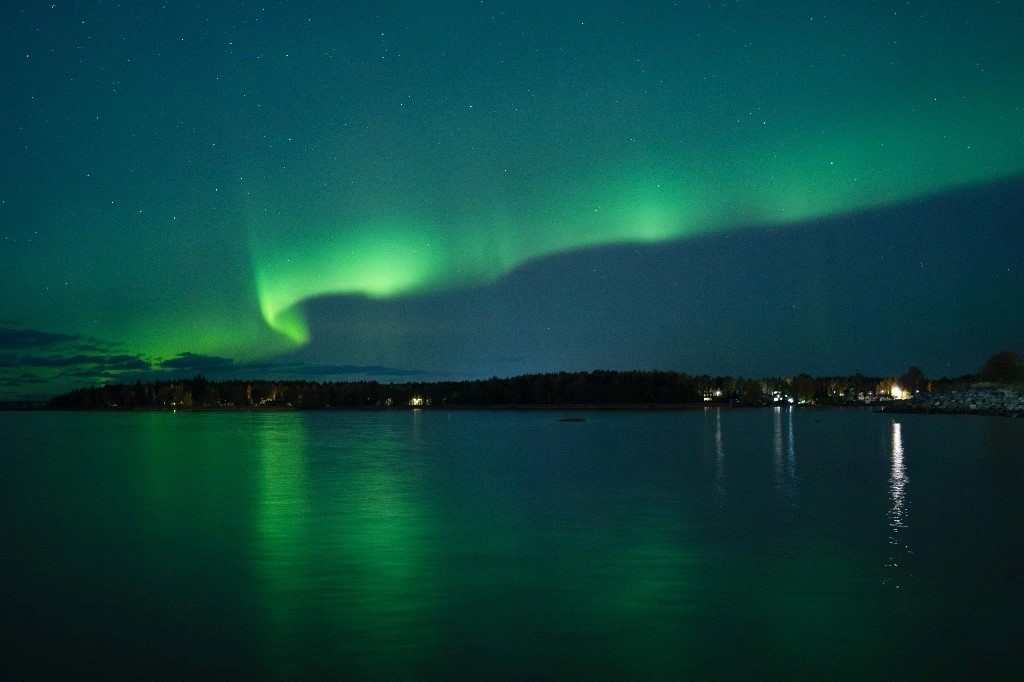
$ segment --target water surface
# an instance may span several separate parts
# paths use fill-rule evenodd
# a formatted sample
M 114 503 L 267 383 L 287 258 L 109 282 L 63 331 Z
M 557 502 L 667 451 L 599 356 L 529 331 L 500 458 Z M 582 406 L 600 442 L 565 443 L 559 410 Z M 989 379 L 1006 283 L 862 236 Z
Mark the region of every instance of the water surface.
M 390 411 L 177 413 L 0 413 L 0 520 L 3 644 L 13 654 L 0 664 L 8 672 L 306 677 L 326 674 L 369 678 L 752 677 L 1020 677 L 1024 669 L 1024 420 L 926 415 L 887 416 L 853 410 L 711 410 L 675 412 Z M 583 413 L 583 424 L 556 421 Z

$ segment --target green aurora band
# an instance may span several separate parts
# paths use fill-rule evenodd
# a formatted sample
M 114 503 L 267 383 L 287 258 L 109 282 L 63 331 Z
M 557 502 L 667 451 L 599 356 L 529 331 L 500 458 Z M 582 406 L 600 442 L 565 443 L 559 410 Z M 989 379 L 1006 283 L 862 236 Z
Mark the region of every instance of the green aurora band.
M 548 2 L 240 3 L 137 3 L 129 13 L 111 3 L 18 3 L 3 23 L 0 214 L 0 400 L 34 398 L 142 374 L 296 378 L 335 368 L 377 368 L 451 378 L 562 369 L 705 368 L 740 374 L 766 369 L 753 335 L 730 333 L 722 344 L 683 344 L 679 332 L 728 314 L 728 295 L 748 318 L 760 302 L 733 294 L 798 261 L 816 270 L 790 278 L 808 304 L 791 311 L 806 333 L 793 332 L 777 371 L 825 371 L 817 339 L 835 318 L 855 319 L 870 305 L 885 328 L 913 312 L 917 324 L 885 360 L 863 343 L 864 356 L 891 363 L 899 351 L 925 366 L 931 337 L 968 310 L 994 322 L 985 336 L 962 324 L 933 371 L 968 371 L 967 346 L 980 362 L 982 336 L 1011 348 L 1021 323 L 1013 308 L 1019 269 L 991 270 L 993 254 L 1014 259 L 1019 239 L 1003 247 L 989 230 L 1012 226 L 1014 205 L 995 198 L 1024 180 L 1024 2 L 752 2 L 696 3 Z M 878 258 L 896 280 L 912 282 L 878 306 L 864 287 L 832 299 L 814 291 L 811 276 L 830 277 L 826 253 L 843 272 Z M 925 212 L 947 200 L 975 212 L 924 226 L 919 250 L 906 243 L 913 224 L 893 224 L 893 243 L 856 233 L 816 248 L 803 229 L 885 230 L 873 217 L 909 221 L 921 199 Z M 943 287 L 968 251 L 976 253 L 955 296 Z M 677 279 L 666 257 L 687 249 L 709 262 L 680 264 Z M 679 286 L 706 277 L 727 277 L 738 289 Z M 762 271 L 735 267 L 756 242 Z M 765 311 L 785 304 L 789 292 L 766 292 Z M 771 334 L 759 320 L 737 318 L 736 328 Z M 609 271 L 572 271 L 589 258 Z M 602 283 L 617 297 L 585 289 L 588 282 Z M 975 209 L 990 188 L 996 205 Z
M 931 113 L 902 118 L 890 111 L 892 119 L 834 120 L 807 129 L 820 131 L 809 135 L 797 130 L 738 145 L 724 145 L 672 160 L 622 164 L 628 171 L 586 177 L 569 167 L 544 170 L 538 178 L 565 177 L 557 186 L 541 186 L 541 180 L 482 189 L 466 178 L 466 190 L 449 201 L 466 209 L 441 211 L 402 184 L 400 168 L 388 195 L 373 212 L 324 203 L 322 195 L 304 195 L 318 209 L 249 216 L 255 289 L 265 324 L 298 346 L 311 339 L 302 303 L 318 296 L 351 295 L 382 299 L 483 285 L 532 260 L 554 254 L 607 245 L 656 243 L 742 227 L 785 225 L 900 202 L 951 189 L 1024 174 L 1020 122 L 1004 112 L 1021 110 L 1003 93 L 991 93 L 990 108 L 971 111 L 969 120 L 961 107 L 936 105 Z

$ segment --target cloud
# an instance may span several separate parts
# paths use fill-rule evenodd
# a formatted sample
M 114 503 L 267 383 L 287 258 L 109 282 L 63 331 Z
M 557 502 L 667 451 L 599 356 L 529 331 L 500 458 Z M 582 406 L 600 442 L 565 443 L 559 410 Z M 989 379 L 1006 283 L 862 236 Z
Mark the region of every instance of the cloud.
M 71 334 L 53 333 L 29 329 L 19 329 L 7 327 L 0 327 L 0 350 L 5 350 L 41 348 L 45 348 L 73 342 L 82 338 Z
M 148 370 L 152 367 L 151 363 L 136 355 L 127 355 L 123 354 L 109 357 L 106 364 L 108 368 L 122 371 L 139 370 Z
M 30 372 L 25 372 L 20 375 L 7 377 L 0 376 L 0 386 L 13 387 L 19 387 L 27 385 L 36 385 L 48 383 L 48 380 Z
M 119 373 L 104 369 L 82 369 L 78 370 L 62 372 L 60 376 L 69 377 L 82 378 L 96 380 L 118 380 L 123 376 Z
M 0 326 L 0 386 L 14 394 L 25 394 L 26 389 L 48 387 L 53 391 L 64 390 L 86 383 L 102 383 L 119 380 L 130 373 L 151 372 L 153 364 L 141 355 L 122 352 L 122 344 L 112 343 L 95 337 L 5 326 Z
M 239 363 L 234 366 L 236 370 L 252 373 L 275 374 L 285 374 L 298 378 L 308 378 L 338 375 L 402 376 L 406 376 L 423 374 L 422 370 L 373 365 L 331 364 L 312 364 L 294 361 L 268 361 Z
M 124 352 L 125 345 L 89 336 L 0 326 L 0 388 L 12 394 L 27 394 L 26 389 L 50 387 L 50 392 L 59 392 L 83 385 L 163 380 L 200 374 L 219 379 L 337 380 L 345 377 L 385 379 L 389 377 L 410 377 L 425 374 L 420 370 L 385 366 L 326 363 L 306 363 L 294 357 L 243 362 L 227 357 L 208 355 L 186 351 L 168 359 L 150 360 L 139 354 Z
M 45 349 L 56 347 L 69 347 L 81 352 L 109 352 L 122 346 L 118 344 L 92 336 L 64 333 L 4 326 L 0 326 L 0 352 L 8 350 Z
M 298 378 L 308 378 L 332 375 L 359 375 L 402 376 L 422 374 L 421 370 L 372 365 L 368 366 L 345 364 L 310 364 L 295 360 L 281 361 L 268 360 L 244 362 L 238 362 L 231 358 L 186 352 L 182 352 L 173 358 L 160 362 L 154 369 L 160 372 L 200 372 L 214 374 L 230 373 L 236 376 L 285 375 Z
M 42 356 L 21 356 L 18 360 L 22 366 L 30 366 L 54 368 L 59 368 L 103 364 L 106 359 L 101 356 L 92 356 L 79 354 L 71 356 L 56 355 Z
M 368 366 L 344 364 L 309 364 L 293 361 L 263 361 L 237 362 L 230 358 L 183 352 L 177 356 L 159 363 L 156 371 L 171 373 L 201 373 L 213 375 L 224 375 L 229 374 L 235 377 L 256 377 L 260 378 L 272 375 L 298 379 L 311 379 L 319 377 L 347 375 L 380 376 L 409 376 L 423 374 L 420 370 L 380 366 Z
M 137 355 L 118 355 L 114 356 L 78 354 L 74 355 L 49 354 L 44 356 L 24 355 L 7 358 L 7 366 L 38 367 L 55 369 L 81 367 L 99 368 L 116 371 L 150 370 L 152 364 Z
M 234 360 L 229 358 L 184 352 L 174 358 L 162 361 L 159 365 L 160 369 L 178 371 L 187 370 L 212 372 L 235 368 L 237 366 Z
M 297 365 L 294 371 L 309 376 L 348 375 L 406 376 L 419 375 L 424 373 L 420 370 L 380 366 L 338 365 L 330 364 L 320 365 Z
M 121 348 L 121 346 L 90 338 L 86 340 L 86 342 L 74 344 L 74 349 L 79 352 L 88 353 L 88 352 L 107 353 L 115 350 Z

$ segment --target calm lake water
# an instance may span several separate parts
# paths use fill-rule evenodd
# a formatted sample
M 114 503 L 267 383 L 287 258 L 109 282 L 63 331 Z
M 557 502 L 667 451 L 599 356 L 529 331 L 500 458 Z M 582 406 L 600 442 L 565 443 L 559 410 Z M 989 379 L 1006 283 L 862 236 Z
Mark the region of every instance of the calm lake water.
M 397 411 L 295 413 L 0 413 L 0 588 L 4 677 L 56 673 L 155 676 L 434 678 L 452 679 L 741 677 L 952 678 L 1024 678 L 1024 419 L 922 415 L 889 416 L 854 410 L 710 410 L 660 412 Z M 557 422 L 557 418 L 584 415 L 585 423 Z

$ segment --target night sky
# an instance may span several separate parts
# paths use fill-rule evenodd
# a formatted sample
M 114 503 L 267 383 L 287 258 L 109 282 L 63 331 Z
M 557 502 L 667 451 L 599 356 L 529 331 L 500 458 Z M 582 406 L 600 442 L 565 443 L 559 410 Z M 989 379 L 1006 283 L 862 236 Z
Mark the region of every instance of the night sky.
M 413 380 L 477 378 L 559 370 L 660 369 L 731 375 L 895 374 L 917 364 L 931 377 L 975 372 L 991 353 L 1024 347 L 1024 2 L 532 2 L 14 2 L 0 10 L 0 400 L 47 395 L 81 385 L 159 376 Z

